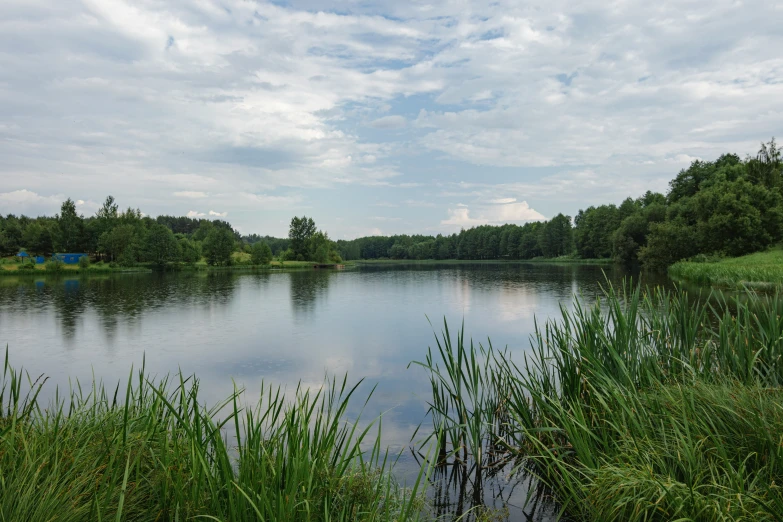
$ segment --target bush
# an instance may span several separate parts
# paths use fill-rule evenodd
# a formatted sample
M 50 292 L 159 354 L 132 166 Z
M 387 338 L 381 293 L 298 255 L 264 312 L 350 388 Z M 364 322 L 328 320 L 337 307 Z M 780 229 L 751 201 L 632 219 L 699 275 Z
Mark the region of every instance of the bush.
M 272 252 L 270 246 L 265 242 L 261 241 L 256 243 L 252 246 L 251 253 L 251 261 L 253 265 L 266 265 L 270 263 L 272 259 Z
M 89 268 L 90 264 L 90 261 L 89 256 L 86 255 L 79 258 L 79 265 L 80 269 L 85 269 Z
M 56 258 L 53 258 L 45 263 L 45 270 L 52 272 L 58 272 L 63 270 L 64 263 Z

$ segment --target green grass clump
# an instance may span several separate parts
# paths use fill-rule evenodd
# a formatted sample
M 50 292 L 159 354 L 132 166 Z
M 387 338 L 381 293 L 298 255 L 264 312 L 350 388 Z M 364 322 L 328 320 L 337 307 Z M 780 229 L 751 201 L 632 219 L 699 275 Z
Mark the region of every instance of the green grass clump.
M 730 300 L 719 295 L 701 299 L 680 291 L 625 289 L 619 293 L 610 287 L 599 301 L 590 305 L 576 299 L 573 307 L 561 306 L 561 316 L 537 325 L 530 350 L 519 367 L 503 352 L 467 343 L 461 333 L 454 345 L 447 330 L 422 365 L 430 372 L 434 392 L 431 404 L 437 436 L 447 444 L 452 466 L 465 466 L 469 474 L 491 473 L 495 465 L 513 460 L 519 472 L 532 472 L 560 506 L 562 514 L 581 521 L 776 521 L 783 517 L 783 297 L 748 294 Z
M 750 286 L 778 286 L 783 284 L 783 249 L 778 248 L 768 251 L 755 253 L 740 257 L 723 259 L 713 262 L 704 262 L 686 261 L 676 263 L 669 268 L 669 274 L 672 278 L 690 281 L 695 283 L 727 287 Z
M 65 397 L 57 396 L 45 409 L 38 399 L 43 383 L 12 369 L 6 356 L 0 393 L 0 521 L 109 521 L 202 520 L 241 521 L 414 520 L 418 517 L 417 491 L 403 491 L 389 476 L 389 463 L 369 428 L 361 430 L 345 420 L 346 407 L 357 389 L 332 380 L 320 391 L 298 389 L 293 400 L 287 400 L 279 390 L 262 389 L 260 402 L 254 407 L 243 407 L 241 389 L 210 409 L 200 403 L 198 380 L 179 377 L 176 382 L 165 379 L 152 382 L 142 369 L 123 389 L 108 390 L 96 383 L 86 390 L 78 385 Z

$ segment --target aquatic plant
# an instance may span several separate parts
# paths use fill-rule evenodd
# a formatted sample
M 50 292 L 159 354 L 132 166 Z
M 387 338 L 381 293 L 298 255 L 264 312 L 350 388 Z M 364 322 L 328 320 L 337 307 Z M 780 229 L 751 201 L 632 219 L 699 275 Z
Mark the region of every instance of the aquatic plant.
M 783 296 L 762 296 L 751 293 L 731 299 L 721 295 L 691 296 L 687 292 L 623 287 L 618 291 L 609 285 L 600 299 L 589 305 L 576 298 L 572 306 L 562 306 L 560 316 L 537 325 L 531 340 L 532 350 L 518 367 L 507 354 L 467 342 L 462 332 L 453 346 L 444 327 L 443 343 L 420 364 L 428 370 L 433 384 L 432 410 L 436 436 L 449 447 L 452 466 L 471 465 L 475 473 L 513 458 L 517 472 L 533 472 L 559 505 L 561 514 L 585 520 L 779 520 L 783 514 L 783 402 Z M 490 447 L 495 458 L 486 459 Z
M 152 381 L 143 368 L 134 376 L 132 372 L 125 388 L 108 389 L 96 381 L 87 389 L 78 383 L 63 397 L 56 392 L 51 404 L 44 408 L 39 399 L 45 380 L 11 368 L 6 351 L 0 394 L 0 520 L 50 521 L 55 513 L 58 521 L 113 520 L 267 520 L 292 521 L 359 520 L 416 520 L 420 515 L 421 475 L 411 490 L 402 489 L 390 476 L 391 459 L 374 436 L 381 424 L 359 428 L 359 423 L 346 421 L 346 410 L 358 387 L 332 379 L 320 390 L 297 389 L 294 398 L 286 399 L 279 389 L 265 388 L 256 407 L 242 407 L 243 391 L 238 389 L 221 403 L 207 409 L 199 400 L 199 380 L 179 376 Z

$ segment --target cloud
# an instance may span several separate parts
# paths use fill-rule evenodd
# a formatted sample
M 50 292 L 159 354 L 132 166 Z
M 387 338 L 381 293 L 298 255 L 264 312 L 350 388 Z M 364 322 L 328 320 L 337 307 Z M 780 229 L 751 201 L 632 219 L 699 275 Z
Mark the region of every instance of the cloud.
M 509 0 L 493 2 L 432 0 L 425 8 L 410 2 L 294 2 L 95 0 L 74 3 L 4 0 L 0 22 L 0 105 L 5 109 L 0 127 L 0 195 L 26 190 L 37 196 L 2 204 L 3 212 L 55 213 L 66 196 L 85 201 L 85 208 L 111 193 L 121 202 L 154 214 L 186 213 L 196 199 L 229 213 L 238 226 L 275 228 L 282 217 L 304 204 L 327 219 L 344 206 L 358 207 L 370 200 L 418 208 L 415 226 L 422 230 L 441 220 L 440 205 L 409 205 L 405 199 L 423 200 L 430 195 L 400 195 L 393 189 L 438 187 L 453 201 L 471 203 L 465 220 L 496 219 L 487 205 L 506 205 L 509 217 L 527 215 L 517 203 L 527 201 L 544 214 L 569 213 L 590 204 L 621 199 L 648 189 L 660 190 L 692 158 L 713 159 L 723 152 L 754 153 L 760 141 L 779 131 L 783 107 L 783 66 L 779 9 L 773 1 L 661 3 L 653 9 L 638 2 L 581 4 L 556 0 L 540 10 Z
M 0 193 L 0 208 L 2 208 L 2 213 L 27 214 L 34 216 L 47 214 L 52 215 L 59 211 L 61 204 L 67 197 L 60 195 L 42 196 L 35 192 L 25 189 L 21 189 L 8 192 Z
M 454 209 L 448 209 L 449 218 L 441 221 L 441 225 L 449 225 L 464 228 L 468 228 L 487 224 L 488 222 L 486 219 L 480 218 L 475 219 L 470 217 L 470 210 L 467 208 L 458 208 Z
M 472 217 L 470 208 L 466 205 L 461 204 L 453 209 L 448 209 L 448 218 L 441 221 L 441 225 L 462 228 L 467 228 L 489 224 L 497 225 L 502 224 L 546 220 L 543 215 L 530 207 L 526 201 L 482 206 L 478 208 L 478 217 Z M 513 198 L 503 198 L 504 201 Z
M 226 212 L 222 212 L 222 213 L 211 210 L 209 212 L 209 216 L 218 217 L 225 217 L 229 214 Z
M 398 217 L 373 216 L 369 218 L 369 219 L 373 221 L 386 222 L 394 222 L 401 221 L 402 218 Z
M 186 216 L 190 218 L 199 218 L 206 217 L 205 213 L 198 212 L 198 211 L 191 210 L 187 212 Z
M 388 116 L 382 117 L 370 122 L 369 126 L 376 129 L 401 129 L 407 126 L 407 120 L 403 116 L 397 115 L 392 115 Z

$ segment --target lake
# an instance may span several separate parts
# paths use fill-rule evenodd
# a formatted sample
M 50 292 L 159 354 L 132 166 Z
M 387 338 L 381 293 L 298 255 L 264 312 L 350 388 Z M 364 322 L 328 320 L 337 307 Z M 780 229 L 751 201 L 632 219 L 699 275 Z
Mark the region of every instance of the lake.
M 610 266 L 480 263 L 472 264 L 366 265 L 341 271 L 320 270 L 146 274 L 124 274 L 82 277 L 0 277 L 0 343 L 8 345 L 12 365 L 22 366 L 34 376 L 45 373 L 50 379 L 46 390 L 68 386 L 69 379 L 91 380 L 93 374 L 108 384 L 126 379 L 133 364 L 137 368 L 144 360 L 148 370 L 159 375 L 180 371 L 199 376 L 204 398 L 215 401 L 228 396 L 235 384 L 246 387 L 250 397 L 257 397 L 262 381 L 294 390 L 298 383 L 319 388 L 326 375 L 348 375 L 351 382 L 365 379 L 363 397 L 377 384 L 373 397 L 361 417 L 369 421 L 383 413 L 383 443 L 402 455 L 396 472 L 404 479 L 414 476 L 418 468 L 410 452 L 411 436 L 425 419 L 431 386 L 423 369 L 407 364 L 423 359 L 445 317 L 454 331 L 464 322 L 465 333 L 478 342 L 491 338 L 494 347 L 508 346 L 515 361 L 527 350 L 536 317 L 540 320 L 557 315 L 560 304 L 570 304 L 574 293 L 592 299 L 607 279 L 618 285 L 628 273 Z M 499 496 L 508 501 L 512 520 L 525 503 L 526 482 L 506 484 L 507 477 L 501 477 L 483 493 L 488 502 Z M 356 400 L 350 415 L 357 415 L 364 400 Z M 535 515 L 537 520 L 547 520 L 546 506 Z

